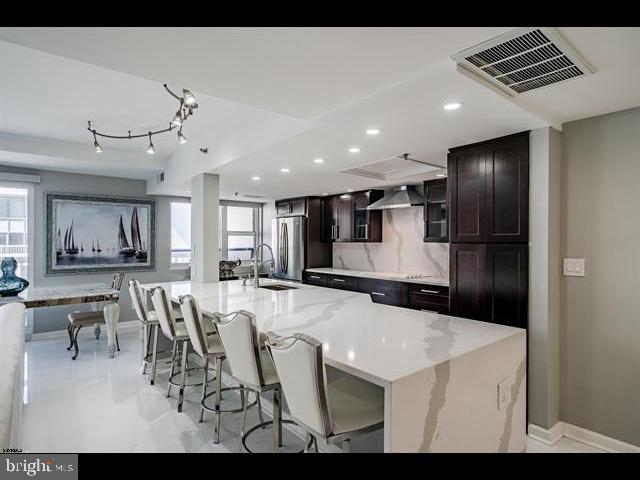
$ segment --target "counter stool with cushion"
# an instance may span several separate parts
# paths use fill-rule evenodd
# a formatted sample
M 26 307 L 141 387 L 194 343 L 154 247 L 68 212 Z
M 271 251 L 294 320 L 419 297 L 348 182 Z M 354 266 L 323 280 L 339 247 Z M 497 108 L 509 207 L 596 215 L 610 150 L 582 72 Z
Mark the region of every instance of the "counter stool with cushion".
M 75 311 L 68 314 L 69 323 L 67 328 L 70 341 L 70 344 L 67 348 L 68 352 L 73 347 L 75 351 L 72 360 L 77 359 L 79 352 L 77 338 L 78 334 L 82 327 L 89 325 L 100 325 L 106 323 L 103 310 L 97 311 Z M 114 276 L 112 281 L 111 288 L 118 290 L 121 288 L 124 276 L 124 272 L 117 272 Z M 116 340 L 117 350 L 120 351 L 117 333 L 116 331 Z M 99 329 L 96 329 L 96 339 L 99 339 Z
M 194 383 L 186 385 L 186 378 L 187 372 L 201 368 L 199 367 L 188 368 L 187 363 L 188 351 L 188 347 L 190 340 L 187 328 L 183 321 L 179 321 L 173 308 L 167 297 L 165 290 L 161 287 L 155 287 L 152 292 L 151 298 L 158 320 L 162 332 L 173 344 L 171 360 L 171 370 L 169 376 L 169 381 L 167 397 L 170 396 L 172 386 L 179 386 L 178 406 L 177 404 L 178 413 L 182 411 L 184 396 L 184 391 L 186 386 L 200 386 L 202 383 Z M 175 364 L 179 359 L 181 365 L 179 373 L 175 373 Z M 179 375 L 179 382 L 176 382 L 173 378 Z
M 266 333 L 268 346 L 274 362 L 291 415 L 299 425 L 303 426 L 314 443 L 318 452 L 317 441 L 318 436 L 328 443 L 341 443 L 344 451 L 349 451 L 351 438 L 383 427 L 384 415 L 384 392 L 382 388 L 355 377 L 349 376 L 327 384 L 323 357 L 322 344 L 314 338 L 298 333 L 283 339 L 272 333 Z
M 139 282 L 132 278 L 129 282 L 129 292 L 131 297 L 131 301 L 139 321 L 143 328 L 143 334 L 146 338 L 143 339 L 146 345 L 143 360 L 143 366 L 142 373 L 144 376 L 148 364 L 151 364 L 150 384 L 154 385 L 156 376 L 157 360 L 158 353 L 157 349 L 158 343 L 158 332 L 160 327 L 156 311 L 147 309 L 147 302 Z
M 202 422 L 205 410 L 214 412 L 237 413 L 243 411 L 245 404 L 245 392 L 243 387 L 229 387 L 221 388 L 221 381 L 222 363 L 225 359 L 225 353 L 217 332 L 208 333 L 204 320 L 207 316 L 202 313 L 198 303 L 192 295 L 186 295 L 180 298 L 180 309 L 194 350 L 203 360 L 204 368 L 202 389 L 200 423 Z M 231 390 L 240 390 L 241 407 L 232 409 L 221 409 L 219 398 L 216 394 L 216 402 L 213 408 L 206 405 L 205 400 L 218 392 L 223 392 Z M 207 393 L 208 373 L 209 364 L 211 360 L 215 362 L 215 376 L 212 380 L 216 381 L 216 391 Z M 256 401 L 247 406 L 255 405 L 259 400 L 259 396 Z
M 246 444 L 247 437 L 258 428 L 263 428 L 268 425 L 273 425 L 273 451 L 277 453 L 282 444 L 282 423 L 296 423 L 290 420 L 282 420 L 282 410 L 279 380 L 275 370 L 273 362 L 266 348 L 260 346 L 255 315 L 250 312 L 242 310 L 227 315 L 216 313 L 216 325 L 233 376 L 243 388 L 258 395 L 266 391 L 273 391 L 273 412 L 271 421 L 264 422 L 260 416 L 260 422 L 245 433 L 247 401 L 244 404 L 242 428 L 240 438 L 241 444 L 246 450 L 250 451 Z M 216 412 L 214 432 L 214 442 L 218 443 L 219 439 L 220 419 L 220 413 Z M 220 403 L 217 398 L 216 404 Z

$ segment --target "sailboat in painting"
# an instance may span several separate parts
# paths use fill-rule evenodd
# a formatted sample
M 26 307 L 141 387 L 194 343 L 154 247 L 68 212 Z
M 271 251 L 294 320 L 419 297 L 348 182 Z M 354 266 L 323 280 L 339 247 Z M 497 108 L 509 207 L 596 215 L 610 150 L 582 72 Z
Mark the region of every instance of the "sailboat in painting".
M 143 247 L 140 234 L 140 230 L 137 209 L 135 206 L 133 209 L 131 225 L 131 234 L 132 238 L 133 248 L 135 252 L 136 259 L 145 261 L 147 257 L 147 252 Z
M 66 230 L 65 234 L 64 243 L 64 252 L 70 255 L 76 255 L 78 252 L 78 248 L 75 243 L 73 232 L 73 222 L 72 220 L 70 227 Z
M 58 256 L 62 255 L 64 246 L 63 245 L 60 228 L 58 228 L 56 239 L 56 255 Z
M 122 213 L 120 216 L 118 237 L 119 251 L 120 255 L 131 256 L 135 255 L 135 249 L 129 244 L 124 227 L 122 217 Z

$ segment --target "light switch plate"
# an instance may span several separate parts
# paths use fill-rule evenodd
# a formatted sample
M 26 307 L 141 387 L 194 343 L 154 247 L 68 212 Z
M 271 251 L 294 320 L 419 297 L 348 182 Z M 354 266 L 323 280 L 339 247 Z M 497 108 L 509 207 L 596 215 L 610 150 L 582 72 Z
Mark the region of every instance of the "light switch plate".
M 585 258 L 563 258 L 563 275 L 570 276 L 585 277 Z

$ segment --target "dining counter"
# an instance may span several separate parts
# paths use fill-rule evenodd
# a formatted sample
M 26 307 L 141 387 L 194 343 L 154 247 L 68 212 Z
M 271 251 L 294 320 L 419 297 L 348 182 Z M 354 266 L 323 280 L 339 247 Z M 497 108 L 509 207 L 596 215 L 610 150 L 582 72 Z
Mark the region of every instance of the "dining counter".
M 202 283 L 188 281 L 142 285 L 146 291 L 160 285 L 174 301 L 187 294 L 193 295 L 205 313 L 227 313 L 243 309 L 256 313 L 259 332 L 271 331 L 283 335 L 302 332 L 322 341 L 325 361 L 328 365 L 381 386 L 385 391 L 384 451 L 523 451 L 525 446 L 526 334 L 522 329 L 373 303 L 367 294 L 274 280 L 260 280 L 263 287 L 272 284 L 290 285 L 295 289 L 279 291 L 243 286 L 241 281 Z

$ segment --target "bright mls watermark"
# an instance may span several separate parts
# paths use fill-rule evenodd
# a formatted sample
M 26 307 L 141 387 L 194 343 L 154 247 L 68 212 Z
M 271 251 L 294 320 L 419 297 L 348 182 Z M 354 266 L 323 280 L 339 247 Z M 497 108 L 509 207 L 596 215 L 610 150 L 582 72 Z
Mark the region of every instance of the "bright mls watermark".
M 0 455 L 0 480 L 8 479 L 27 478 L 35 478 L 46 477 L 52 480 L 61 479 L 70 480 L 74 480 L 78 478 L 78 454 L 53 454 L 49 455 L 27 454 L 11 454 L 9 455 Z

